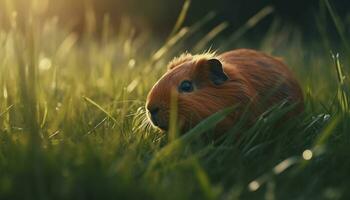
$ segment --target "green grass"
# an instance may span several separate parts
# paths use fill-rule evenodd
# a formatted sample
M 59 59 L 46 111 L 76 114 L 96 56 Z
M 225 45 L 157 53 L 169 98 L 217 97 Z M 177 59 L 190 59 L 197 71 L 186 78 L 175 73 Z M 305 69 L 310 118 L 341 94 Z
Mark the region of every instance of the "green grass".
M 94 28 L 88 28 L 81 37 L 57 24 L 57 19 L 38 20 L 35 16 L 24 21 L 25 26 L 16 25 L 16 19 L 12 18 L 12 29 L 0 31 L 0 199 L 272 199 L 349 199 L 350 149 L 349 70 L 345 63 L 347 46 L 332 58 L 328 50 L 317 43 L 303 45 L 301 36 L 293 30 L 280 30 L 279 20 L 275 22 L 259 44 L 250 44 L 244 37 L 244 33 L 253 27 L 248 23 L 230 37 L 229 44 L 219 34 L 228 24 L 219 25 L 206 35 L 200 35 L 202 27 L 214 17 L 211 13 L 193 26 L 181 28 L 188 7 L 187 3 L 169 39 L 162 45 L 147 32 L 133 38 L 133 29 L 127 21 L 122 22 L 119 32 L 112 32 L 106 21 L 101 36 L 94 37 Z M 227 134 L 215 141 L 211 139 L 211 128 L 234 108 L 226 109 L 215 114 L 181 137 L 169 136 L 153 129 L 147 121 L 144 108 L 145 100 L 148 91 L 165 70 L 168 60 L 184 51 L 203 52 L 213 44 L 221 51 L 241 47 L 252 47 L 283 57 L 300 80 L 305 96 L 306 113 L 295 119 L 280 121 L 282 115 L 289 110 L 279 105 L 268 110 L 251 128 L 244 127 L 244 116 Z M 251 18 L 256 23 L 273 11 L 269 7 Z M 338 18 L 334 18 L 338 29 L 343 30 L 342 25 Z M 341 40 L 346 41 L 345 34 L 341 32 Z M 235 138 L 237 134 L 241 135 L 240 141 Z M 326 0 L 327 5 L 335 16 L 333 11 Z M 198 41 L 192 46 L 188 46 L 194 41 Z

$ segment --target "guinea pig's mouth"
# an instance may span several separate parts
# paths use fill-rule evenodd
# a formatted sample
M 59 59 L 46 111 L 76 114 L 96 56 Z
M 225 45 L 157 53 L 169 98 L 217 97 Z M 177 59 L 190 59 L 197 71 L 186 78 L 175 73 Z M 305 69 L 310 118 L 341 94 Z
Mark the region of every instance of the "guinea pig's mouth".
M 158 126 L 156 127 L 163 131 L 167 131 L 168 130 L 168 126 Z
M 155 120 L 154 122 L 151 118 L 150 120 L 154 127 L 155 127 L 163 131 L 167 131 L 168 130 L 168 126 L 166 125 L 161 124 L 157 121 Z

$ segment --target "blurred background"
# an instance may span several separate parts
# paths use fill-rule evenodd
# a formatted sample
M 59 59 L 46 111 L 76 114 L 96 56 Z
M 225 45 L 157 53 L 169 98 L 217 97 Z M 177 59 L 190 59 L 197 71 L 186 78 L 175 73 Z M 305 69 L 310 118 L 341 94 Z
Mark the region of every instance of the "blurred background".
M 126 21 L 134 27 L 136 34 L 140 32 L 149 31 L 157 38 L 161 40 L 165 39 L 169 35 L 184 4 L 184 0 L 126 0 L 61 0 L 57 1 L 49 0 L 0 0 L 0 27 L 3 29 L 10 27 L 11 21 L 9 18 L 15 12 L 18 18 L 27 18 L 29 13 L 43 20 L 53 17 L 57 17 L 59 24 L 79 33 L 92 27 L 86 23 L 87 19 L 94 22 L 93 27 L 98 35 L 104 23 L 109 23 L 114 30 L 118 30 L 122 21 Z M 191 25 L 201 20 L 209 13 L 213 13 L 214 17 L 201 31 L 210 30 L 221 22 L 227 22 L 228 26 L 221 33 L 227 35 L 233 32 L 247 22 L 254 15 L 267 6 L 272 6 L 273 12 L 258 22 L 251 31 L 247 32 L 247 37 L 253 40 L 259 41 L 272 23 L 278 21 L 280 28 L 287 27 L 295 31 L 299 31 L 304 37 L 306 41 L 316 39 L 320 37 L 318 24 L 333 26 L 333 23 L 324 23 L 331 18 L 325 17 L 326 9 L 322 0 L 268 0 L 263 1 L 259 0 L 192 0 L 184 24 L 185 26 Z M 330 2 L 343 22 L 348 25 L 350 24 L 350 1 L 346 0 L 331 0 Z M 328 31 L 330 35 L 336 35 L 334 28 L 330 27 Z M 348 30 L 350 26 L 345 26 Z

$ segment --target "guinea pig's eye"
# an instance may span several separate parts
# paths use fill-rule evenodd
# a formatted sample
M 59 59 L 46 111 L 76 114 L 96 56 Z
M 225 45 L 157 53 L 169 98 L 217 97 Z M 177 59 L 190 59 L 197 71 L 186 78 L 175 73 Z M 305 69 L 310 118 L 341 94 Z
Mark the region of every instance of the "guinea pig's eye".
M 183 80 L 185 81 L 182 81 L 178 88 L 179 92 L 192 92 L 194 88 L 192 82 L 188 80 Z

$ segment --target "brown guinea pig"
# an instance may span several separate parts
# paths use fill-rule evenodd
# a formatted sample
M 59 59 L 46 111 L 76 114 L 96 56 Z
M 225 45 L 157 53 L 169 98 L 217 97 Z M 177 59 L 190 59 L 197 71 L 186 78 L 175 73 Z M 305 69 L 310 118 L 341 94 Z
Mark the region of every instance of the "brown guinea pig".
M 245 106 L 250 105 L 249 112 L 253 113 L 251 120 L 263 112 L 270 107 L 285 100 L 296 105 L 295 109 L 290 113 L 300 113 L 303 109 L 303 95 L 300 86 L 287 66 L 279 59 L 254 50 L 244 49 L 238 49 L 218 55 L 212 53 L 208 53 L 196 55 L 184 54 L 170 62 L 168 66 L 168 70 L 153 87 L 149 93 L 147 98 L 146 107 L 148 111 L 148 116 L 154 125 L 162 130 L 167 130 L 169 125 L 171 97 L 176 93 L 177 105 L 177 114 L 181 133 L 187 131 L 204 119 L 222 109 L 236 105 L 237 107 L 236 111 L 230 115 L 221 123 L 217 126 L 215 130 L 221 132 L 228 130 L 242 114 Z

